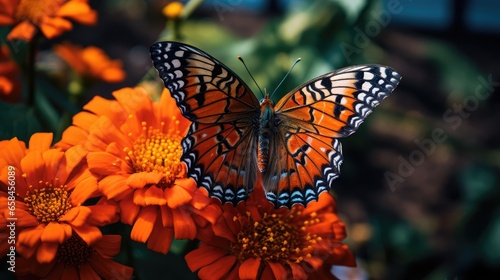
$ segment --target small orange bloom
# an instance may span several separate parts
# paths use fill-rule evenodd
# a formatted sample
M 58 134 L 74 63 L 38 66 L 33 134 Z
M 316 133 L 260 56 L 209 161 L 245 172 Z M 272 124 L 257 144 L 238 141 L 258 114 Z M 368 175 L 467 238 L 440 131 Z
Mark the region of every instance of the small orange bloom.
M 91 46 L 84 48 L 67 42 L 62 44 L 61 44 L 54 47 L 54 51 L 71 67 L 76 74 L 87 80 L 101 80 L 107 82 L 114 83 L 123 81 L 125 77 L 125 73 L 122 68 L 122 64 L 120 60 L 112 60 L 105 54 L 103 50 L 96 47 Z
M 0 99 L 9 102 L 16 102 L 20 100 L 21 94 L 21 82 L 19 76 L 19 69 L 14 61 L 10 57 L 10 53 L 7 45 L 1 45 L 0 48 Z
M 167 17 L 173 19 L 179 18 L 182 13 L 183 8 L 183 4 L 179 2 L 175 1 L 168 4 L 162 9 L 162 13 Z
M 64 152 L 59 149 L 51 149 L 52 133 L 36 133 L 31 137 L 28 150 L 25 144 L 16 139 L 0 141 L 0 254 L 5 255 L 10 245 L 6 241 L 8 231 L 7 224 L 16 218 L 16 252 L 25 258 L 35 258 L 37 263 L 49 263 L 55 259 L 59 248 L 76 233 L 89 245 L 101 239 L 102 235 L 97 227 L 117 221 L 117 207 L 111 203 L 99 203 L 93 206 L 85 206 L 81 205 L 89 198 L 100 196 L 96 179 L 87 168 L 85 158 L 88 152 L 81 146 L 75 146 Z
M 265 197 L 261 186 L 255 188 L 248 201 L 239 203 L 236 207 L 227 204 L 223 206 L 223 213 L 213 226 L 200 229 L 197 237 L 202 242 L 199 248 L 186 255 L 186 260 L 191 271 L 199 271 L 198 276 L 202 279 L 307 279 L 312 275 L 324 275 L 324 267 L 334 265 L 355 266 L 355 259 L 348 247 L 340 242 L 346 237 L 345 226 L 339 219 L 335 212 L 335 202 L 331 195 L 327 193 L 321 195 L 318 202 L 311 202 L 306 209 L 299 204 L 290 209 L 284 208 L 276 209 Z M 327 278 L 310 278 L 314 279 L 329 279 Z
M 8 35 L 7 40 L 18 39 L 30 41 L 39 29 L 48 39 L 50 39 L 60 35 L 64 32 L 72 29 L 72 23 L 68 20 L 73 20 L 82 24 L 90 25 L 95 23 L 97 19 L 97 13 L 88 6 L 88 0 L 0 0 L 0 26 L 7 26 L 16 25 Z
M 133 271 L 130 267 L 115 262 L 111 259 L 120 252 L 121 235 L 103 235 L 101 239 L 90 247 L 78 234 L 74 234 L 60 246 L 54 260 L 46 264 L 37 263 L 33 258 L 29 259 L 21 258 L 17 260 L 16 274 L 19 278 L 28 279 L 36 279 L 40 278 L 49 279 L 131 279 Z
M 205 226 L 207 221 L 214 222 L 220 214 L 220 208 L 212 203 L 205 192 L 198 190 L 194 180 L 187 178 L 185 166 L 180 160 L 182 152 L 181 141 L 189 126 L 189 121 L 181 116 L 180 112 L 170 94 L 165 90 L 159 102 L 152 102 L 143 88 L 125 88 L 113 93 L 116 101 L 106 100 L 100 97 L 96 97 L 84 106 L 85 111 L 74 116 L 73 125 L 64 132 L 62 140 L 56 146 L 66 149 L 74 145 L 81 144 L 89 151 L 87 158 L 91 172 L 100 178 L 99 187 L 106 197 L 120 202 L 121 222 L 132 225 L 131 238 L 136 241 L 147 242 L 148 248 L 165 254 L 169 249 L 173 236 L 177 239 L 193 239 L 196 235 L 197 225 Z

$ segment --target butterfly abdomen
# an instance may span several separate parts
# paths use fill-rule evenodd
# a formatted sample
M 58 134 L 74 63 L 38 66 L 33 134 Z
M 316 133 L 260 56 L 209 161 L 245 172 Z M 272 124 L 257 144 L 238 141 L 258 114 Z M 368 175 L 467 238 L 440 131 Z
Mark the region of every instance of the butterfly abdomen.
M 261 102 L 261 111 L 259 128 L 258 139 L 258 145 L 257 162 L 259 170 L 262 173 L 266 172 L 269 161 L 269 157 L 270 137 L 275 132 L 277 124 L 274 122 L 276 122 L 274 110 L 272 101 L 267 95 Z

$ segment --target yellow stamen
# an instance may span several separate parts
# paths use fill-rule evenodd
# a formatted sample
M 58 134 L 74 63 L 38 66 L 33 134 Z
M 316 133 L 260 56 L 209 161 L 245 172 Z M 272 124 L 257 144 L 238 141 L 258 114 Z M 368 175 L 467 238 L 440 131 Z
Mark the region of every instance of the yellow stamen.
M 56 177 L 52 182 L 47 182 L 39 181 L 39 188 L 34 188 L 33 186 L 29 186 L 29 190 L 24 199 L 30 213 L 38 219 L 42 223 L 48 223 L 54 221 L 58 221 L 60 217 L 73 207 L 69 199 L 70 193 L 66 190 L 65 186 L 59 186 L 59 181 Z
M 173 126 L 168 133 L 162 133 L 163 129 L 150 126 L 145 122 L 141 123 L 143 132 L 135 141 L 132 148 L 124 148 L 127 155 L 126 159 L 130 162 L 136 172 L 154 172 L 164 174 L 164 180 L 162 180 L 163 187 L 169 187 L 184 170 L 184 166 L 180 159 L 182 154 L 181 137 L 178 128 L 179 121 L 172 117 Z M 161 123 L 162 128 L 166 123 Z

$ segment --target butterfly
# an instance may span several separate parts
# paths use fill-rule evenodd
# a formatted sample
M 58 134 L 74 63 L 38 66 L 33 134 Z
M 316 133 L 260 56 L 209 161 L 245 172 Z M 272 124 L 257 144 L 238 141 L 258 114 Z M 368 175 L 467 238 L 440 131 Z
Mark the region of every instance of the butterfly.
M 210 196 L 218 199 L 223 203 L 237 203 L 247 199 L 257 182 L 261 182 L 267 197 L 277 208 L 284 206 L 289 208 L 296 204 L 307 206 L 309 202 L 318 200 L 319 195 L 331 188 L 333 180 L 339 176 L 343 158 L 340 138 L 348 136 L 354 132 L 377 105 L 395 89 L 401 77 L 394 69 L 379 65 L 357 65 L 337 70 L 312 79 L 291 91 L 275 104 L 267 94 L 260 102 L 243 80 L 217 59 L 195 47 L 177 42 L 157 42 L 151 46 L 150 51 L 153 63 L 165 85 L 175 100 L 183 116 L 192 122 L 188 132 L 182 141 L 182 161 L 187 165 L 188 175 L 196 181 L 199 187 L 205 188 Z

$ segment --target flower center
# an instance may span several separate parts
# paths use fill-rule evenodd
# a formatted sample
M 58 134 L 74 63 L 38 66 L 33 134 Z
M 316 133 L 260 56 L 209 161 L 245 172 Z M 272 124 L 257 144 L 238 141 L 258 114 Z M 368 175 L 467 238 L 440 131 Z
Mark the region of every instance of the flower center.
M 67 0 L 21 0 L 17 9 L 16 14 L 16 20 L 27 20 L 37 25 L 42 22 L 43 17 L 48 16 L 53 16 L 57 11 Z
M 78 266 L 87 262 L 95 251 L 92 247 L 88 246 L 83 239 L 74 232 L 69 239 L 59 246 L 56 257 L 58 261 L 62 262 L 67 265 Z
M 163 133 L 161 128 L 157 129 L 150 126 L 148 127 L 146 122 L 142 122 L 143 133 L 134 142 L 132 149 L 126 148 L 127 158 L 134 168 L 135 172 L 155 172 L 164 174 L 164 179 L 162 183 L 169 187 L 183 172 L 184 166 L 180 159 L 182 154 L 181 137 L 178 128 L 179 121 L 172 117 L 172 121 L 175 125 L 167 134 Z M 166 124 L 162 122 L 161 124 L 162 128 Z
M 296 250 L 301 250 L 297 247 L 300 243 L 299 237 L 299 228 L 288 222 L 289 219 L 280 214 L 274 214 L 268 215 L 265 212 L 263 219 L 250 225 L 245 228 L 238 234 L 236 242 L 231 245 L 231 249 L 240 261 L 255 257 L 261 258 L 262 260 L 274 262 L 279 261 L 285 261 L 289 260 L 290 255 L 296 252 Z
M 30 187 L 24 200 L 31 214 L 37 218 L 41 223 L 48 223 L 54 221 L 58 221 L 60 217 L 73 207 L 69 199 L 70 193 L 65 188 L 65 186 L 59 186 L 57 177 L 54 184 L 47 182 L 39 181 L 40 188 L 36 188 Z

